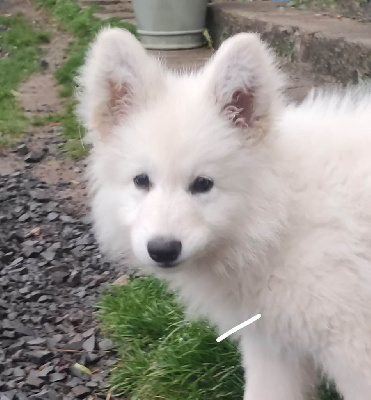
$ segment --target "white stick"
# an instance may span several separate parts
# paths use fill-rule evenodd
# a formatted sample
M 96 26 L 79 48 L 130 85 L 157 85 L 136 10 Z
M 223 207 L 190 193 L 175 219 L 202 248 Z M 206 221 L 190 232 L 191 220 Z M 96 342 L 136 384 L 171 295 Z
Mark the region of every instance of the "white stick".
M 258 314 L 253 317 L 242 323 L 236 326 L 217 338 L 216 341 L 219 342 L 223 340 L 227 337 L 239 330 L 247 326 L 261 318 L 261 314 Z

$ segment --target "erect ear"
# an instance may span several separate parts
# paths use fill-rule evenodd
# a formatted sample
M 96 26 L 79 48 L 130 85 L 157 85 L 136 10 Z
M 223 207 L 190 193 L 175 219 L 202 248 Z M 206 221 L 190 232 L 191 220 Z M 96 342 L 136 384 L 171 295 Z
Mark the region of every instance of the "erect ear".
M 125 30 L 117 28 L 105 28 L 98 34 L 87 55 L 84 65 L 80 70 L 77 80 L 78 87 L 77 91 L 78 105 L 77 111 L 80 118 L 87 131 L 88 139 L 94 141 L 98 138 L 108 137 L 114 126 L 120 123 L 135 109 L 143 106 L 158 94 L 162 81 L 162 68 L 157 60 L 149 56 L 141 45 L 133 35 Z
M 208 90 L 212 92 L 217 106 L 222 114 L 226 116 L 234 125 L 243 129 L 247 132 L 249 138 L 256 140 L 260 138 L 268 131 L 272 119 L 277 113 L 281 104 L 281 90 L 283 79 L 276 65 L 275 59 L 269 50 L 256 34 L 246 33 L 241 33 L 225 41 L 205 69 Z

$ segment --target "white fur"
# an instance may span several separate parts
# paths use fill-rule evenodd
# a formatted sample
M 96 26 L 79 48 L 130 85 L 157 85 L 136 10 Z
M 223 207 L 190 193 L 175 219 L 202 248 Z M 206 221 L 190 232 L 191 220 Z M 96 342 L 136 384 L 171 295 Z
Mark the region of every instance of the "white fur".
M 94 144 L 90 160 L 90 175 L 93 211 L 97 236 L 104 250 L 117 258 L 126 257 L 128 261 L 166 280 L 177 290 L 191 313 L 208 317 L 222 333 L 258 313 L 262 313 L 262 319 L 237 333 L 248 378 L 244 400 L 302 400 L 310 397 L 320 371 L 335 381 L 345 400 L 371 400 L 371 93 L 366 88 L 340 93 L 312 95 L 300 105 L 285 106 L 281 94 L 282 78 L 276 69 L 274 58 L 256 35 L 240 34 L 226 41 L 202 71 L 181 76 L 167 70 L 145 53 L 134 37 L 118 29 L 102 31 L 93 45 L 80 77 L 79 113 Z M 148 255 L 147 242 L 157 235 L 171 235 L 182 242 L 181 264 L 173 268 L 160 268 Z M 254 94 L 253 120 L 242 126 L 233 122 L 233 111 L 227 107 L 235 91 L 241 88 Z M 214 186 L 209 193 L 193 195 L 186 189 L 198 174 L 214 179 Z M 109 109 L 110 99 L 118 95 L 110 91 L 109 81 L 130 89 L 114 111 Z M 147 172 L 154 186 L 147 192 L 135 187 L 132 177 Z M 98 108 L 105 108 L 103 129 Z

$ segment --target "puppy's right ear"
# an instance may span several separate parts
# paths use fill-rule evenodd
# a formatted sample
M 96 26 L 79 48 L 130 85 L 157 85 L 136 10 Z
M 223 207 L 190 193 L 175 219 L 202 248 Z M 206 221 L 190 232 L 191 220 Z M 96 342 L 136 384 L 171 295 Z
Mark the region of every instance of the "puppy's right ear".
M 267 47 L 260 39 L 258 35 L 250 33 L 241 33 L 226 40 L 221 46 L 204 70 L 204 75 L 208 90 L 220 112 L 224 116 L 235 126 L 243 130 L 247 139 L 253 142 L 259 141 L 270 129 L 272 122 L 280 112 L 283 102 L 281 93 L 284 81 L 276 65 L 275 57 Z
M 88 140 L 95 142 L 99 138 L 109 137 L 113 127 L 122 122 L 132 110 L 142 106 L 158 93 L 159 86 L 162 82 L 162 68 L 157 60 L 149 56 L 141 45 L 133 35 L 125 30 L 117 28 L 106 28 L 100 32 L 91 47 L 84 64 L 80 70 L 77 80 L 78 86 L 77 94 L 78 102 L 77 112 L 88 133 Z

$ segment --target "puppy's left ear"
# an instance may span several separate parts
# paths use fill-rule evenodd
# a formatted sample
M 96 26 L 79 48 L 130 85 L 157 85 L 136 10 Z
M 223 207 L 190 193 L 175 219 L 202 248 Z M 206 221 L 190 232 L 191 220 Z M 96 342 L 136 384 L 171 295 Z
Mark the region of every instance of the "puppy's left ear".
M 225 41 L 210 62 L 205 68 L 204 72 L 206 79 L 208 93 L 212 93 L 219 112 L 229 119 L 233 125 L 244 130 L 248 138 L 254 141 L 258 140 L 267 133 L 273 119 L 278 113 L 282 102 L 281 89 L 283 85 L 283 77 L 276 66 L 276 62 L 274 57 L 266 46 L 260 39 L 258 35 L 249 33 L 241 33 Z
M 117 28 L 105 28 L 98 34 L 89 51 L 77 79 L 78 87 L 77 93 L 78 103 L 77 111 L 81 121 L 87 130 L 88 140 L 95 143 L 109 138 L 115 126 L 125 123 L 135 111 L 142 109 L 159 94 L 163 85 L 163 70 L 158 60 L 150 56 L 134 36 L 128 31 Z

